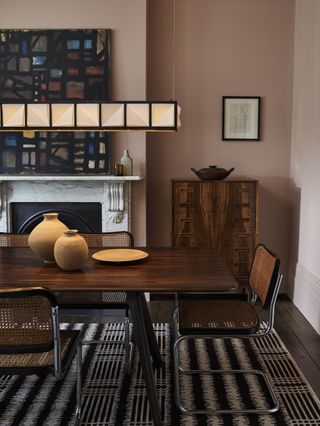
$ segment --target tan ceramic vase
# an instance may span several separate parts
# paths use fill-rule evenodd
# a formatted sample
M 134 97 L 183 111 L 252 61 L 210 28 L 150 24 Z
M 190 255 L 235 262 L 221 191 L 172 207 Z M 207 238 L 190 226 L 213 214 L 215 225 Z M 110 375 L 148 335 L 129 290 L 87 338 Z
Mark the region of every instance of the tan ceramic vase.
M 61 269 L 71 271 L 81 269 L 88 260 L 88 246 L 84 238 L 78 234 L 78 230 L 66 230 L 57 240 L 54 247 L 54 254 L 56 262 Z
M 68 229 L 66 225 L 59 221 L 58 217 L 58 213 L 46 213 L 42 222 L 35 227 L 30 234 L 28 241 L 29 246 L 33 252 L 43 259 L 47 263 L 55 263 L 54 254 L 54 246 L 57 239 L 59 237 L 63 234 L 64 231 Z

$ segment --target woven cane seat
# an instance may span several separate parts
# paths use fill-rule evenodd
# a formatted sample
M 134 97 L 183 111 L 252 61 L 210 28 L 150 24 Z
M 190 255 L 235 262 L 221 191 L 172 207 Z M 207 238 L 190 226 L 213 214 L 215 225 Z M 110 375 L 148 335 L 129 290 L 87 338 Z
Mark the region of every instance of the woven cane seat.
M 250 304 L 243 300 L 234 299 L 236 300 L 228 299 L 224 300 L 220 298 L 216 300 L 179 300 L 179 330 L 181 334 L 197 334 L 201 335 L 218 333 L 217 334 L 252 333 L 256 331 L 259 327 L 260 322 L 256 313 Z
M 49 368 L 54 366 L 54 354 L 53 350 L 46 352 L 40 352 L 12 354 L 0 354 L 0 365 L 2 373 L 4 368 L 10 369 L 11 368 L 15 371 L 14 374 L 18 374 L 19 373 L 17 369 L 21 368 L 26 369 Z M 75 330 L 60 330 L 61 354 L 61 358 L 62 364 L 67 357 L 71 349 L 80 332 Z

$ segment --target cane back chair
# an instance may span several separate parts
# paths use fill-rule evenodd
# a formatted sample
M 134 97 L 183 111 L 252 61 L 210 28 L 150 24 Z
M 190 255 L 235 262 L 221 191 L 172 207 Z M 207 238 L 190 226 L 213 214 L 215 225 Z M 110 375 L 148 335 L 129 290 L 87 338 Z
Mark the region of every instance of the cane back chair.
M 33 374 L 40 375 L 53 373 L 57 379 L 63 378 L 76 354 L 77 373 L 76 424 L 80 421 L 81 409 L 81 332 L 77 330 L 59 330 L 58 304 L 55 295 L 49 290 L 39 287 L 31 287 L 33 288 L 0 290 L 0 375 L 28 375 Z
M 248 301 L 241 294 L 220 295 L 216 293 L 204 296 L 188 294 L 177 295 L 177 305 L 174 315 L 174 353 L 175 375 L 175 397 L 178 408 L 185 414 L 193 415 L 200 414 L 214 415 L 227 414 L 270 414 L 275 412 L 280 408 L 274 392 L 266 375 L 261 370 L 213 370 L 188 370 L 181 367 L 179 359 L 179 345 L 183 340 L 201 338 L 207 339 L 216 338 L 228 339 L 237 338 L 256 338 L 265 336 L 273 329 L 275 305 L 282 277 L 279 272 L 280 259 L 260 243 L 256 249 L 249 276 L 250 296 Z M 180 393 L 180 374 L 209 374 L 258 375 L 265 383 L 272 401 L 272 406 L 260 409 L 251 408 L 213 409 L 190 409 L 182 405 Z M 254 306 L 258 298 L 267 314 L 267 321 L 262 321 L 261 314 L 258 314 Z
M 107 343 L 117 344 L 116 343 L 124 344 L 125 348 L 125 370 L 127 374 L 130 372 L 133 349 L 133 343 L 130 338 L 129 309 L 125 292 L 96 292 L 83 291 L 79 292 L 57 292 L 56 296 L 60 308 L 67 309 L 87 310 L 100 309 L 111 309 L 124 311 L 125 315 L 124 320 L 124 330 L 125 332 L 124 341 L 113 341 L 109 340 Z M 134 240 L 132 234 L 125 231 L 117 232 L 95 233 L 81 233 L 90 248 L 134 247 Z M 28 234 L 0 233 L 0 247 L 28 247 Z M 84 340 L 82 344 L 102 343 L 98 341 L 90 341 Z
M 106 343 L 113 344 L 119 343 L 125 345 L 125 373 L 130 373 L 133 348 L 133 343 L 130 338 L 129 307 L 127 301 L 125 292 L 95 292 L 83 291 L 81 292 L 60 292 L 56 294 L 60 308 L 69 309 L 80 309 L 84 310 L 101 309 L 107 309 L 120 310 L 125 312 L 124 323 L 124 341 L 110 340 Z M 125 231 L 120 231 L 116 232 L 96 233 L 81 233 L 81 235 L 86 241 L 89 248 L 133 247 L 134 241 L 132 234 Z M 107 342 L 84 340 L 82 344 L 92 344 L 105 343 Z
M 0 247 L 28 247 L 28 240 L 29 234 L 24 234 L 4 233 L 0 233 Z

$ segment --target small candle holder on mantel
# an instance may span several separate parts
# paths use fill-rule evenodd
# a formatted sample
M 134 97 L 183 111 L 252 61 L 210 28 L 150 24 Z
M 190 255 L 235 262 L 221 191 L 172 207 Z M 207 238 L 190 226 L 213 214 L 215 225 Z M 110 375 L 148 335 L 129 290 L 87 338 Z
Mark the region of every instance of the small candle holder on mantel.
M 115 163 L 114 170 L 114 176 L 123 176 L 123 165 L 119 163 L 117 163 L 116 165 Z

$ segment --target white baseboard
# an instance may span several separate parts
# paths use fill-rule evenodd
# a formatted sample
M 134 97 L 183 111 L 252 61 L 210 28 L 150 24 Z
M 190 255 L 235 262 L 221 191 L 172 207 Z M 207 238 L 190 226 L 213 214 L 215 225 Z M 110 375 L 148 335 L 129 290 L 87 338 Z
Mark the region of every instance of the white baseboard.
M 297 262 L 294 281 L 294 288 L 292 292 L 292 299 L 294 303 L 310 323 L 314 327 L 318 334 L 320 334 L 320 279 L 318 278 L 303 266 Z

